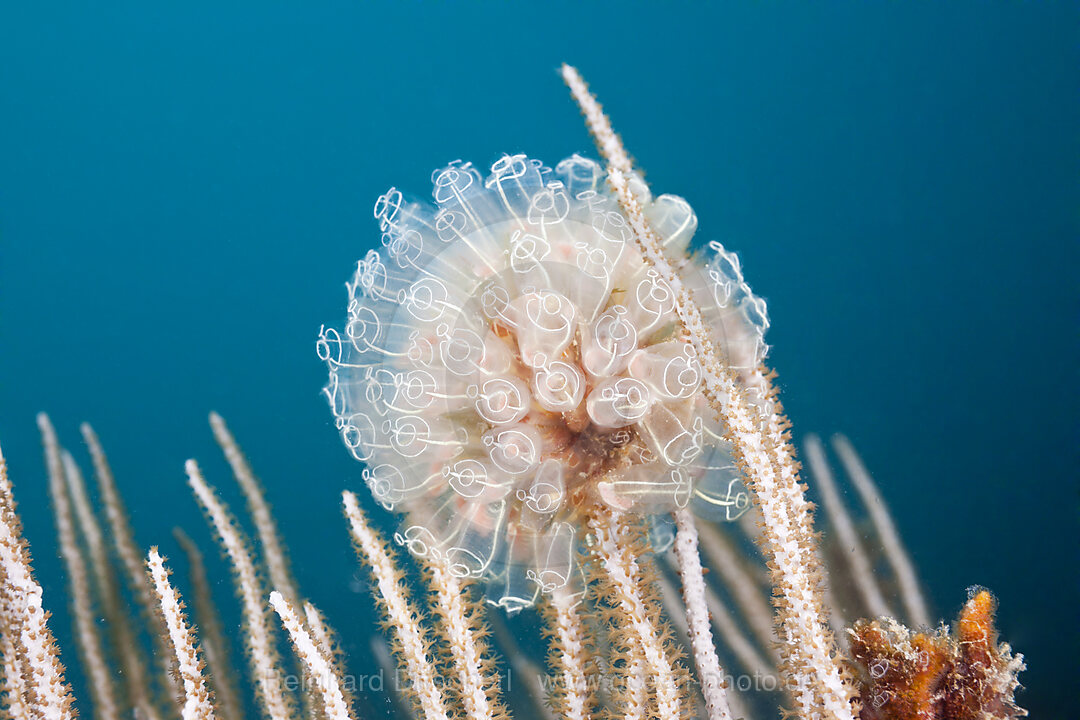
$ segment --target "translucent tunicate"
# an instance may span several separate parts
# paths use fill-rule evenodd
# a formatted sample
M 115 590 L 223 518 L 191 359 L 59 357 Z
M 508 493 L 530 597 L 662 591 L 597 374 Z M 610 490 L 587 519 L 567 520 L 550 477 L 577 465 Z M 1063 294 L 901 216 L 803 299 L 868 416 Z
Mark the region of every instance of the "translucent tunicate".
M 712 409 L 703 397 L 701 363 L 681 328 L 674 290 L 642 259 L 631 228 L 594 161 L 575 155 L 550 168 L 521 154 L 496 161 L 487 174 L 460 160 L 432 173 L 434 206 L 409 201 L 393 188 L 375 202 L 380 248 L 365 253 L 348 285 L 347 317 L 341 329 L 322 328 L 316 350 L 330 370 L 325 393 L 345 445 L 365 466 L 362 476 L 376 502 L 404 515 L 395 539 L 413 553 L 444 560 L 453 573 L 482 580 L 489 600 L 512 612 L 576 578 L 575 557 L 582 545 L 583 513 L 596 503 L 654 518 L 687 506 L 712 518 L 732 520 L 747 508 L 746 495 Z M 765 351 L 766 306 L 745 286 L 737 258 L 717 243 L 680 266 L 683 289 L 692 293 L 716 345 L 752 393 Z M 652 196 L 639 177 L 630 181 L 654 230 L 674 258 L 687 254 L 698 222 L 688 202 L 673 195 Z M 752 402 L 769 402 L 762 392 Z

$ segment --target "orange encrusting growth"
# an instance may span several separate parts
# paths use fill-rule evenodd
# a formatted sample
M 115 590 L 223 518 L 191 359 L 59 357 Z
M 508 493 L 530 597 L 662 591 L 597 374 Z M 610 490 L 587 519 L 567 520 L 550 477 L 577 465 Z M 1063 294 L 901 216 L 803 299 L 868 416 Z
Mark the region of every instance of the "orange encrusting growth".
M 1028 713 L 1014 704 L 1013 694 L 1018 684 L 1016 676 L 1024 667 L 1021 655 L 1014 656 L 1007 644 L 996 645 L 996 632 L 993 622 L 995 601 L 987 590 L 977 590 L 963 607 L 952 635 L 942 628 L 935 634 L 915 633 L 891 619 L 858 622 L 850 631 L 852 656 L 859 665 L 862 705 L 861 720 L 985 720 L 1023 717 Z

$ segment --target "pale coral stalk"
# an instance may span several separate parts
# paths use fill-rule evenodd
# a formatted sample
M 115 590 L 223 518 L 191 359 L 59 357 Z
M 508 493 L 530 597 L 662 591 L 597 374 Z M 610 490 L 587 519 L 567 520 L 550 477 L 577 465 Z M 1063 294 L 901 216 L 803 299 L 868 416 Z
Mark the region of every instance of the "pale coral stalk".
M 725 533 L 705 523 L 699 528 L 701 544 L 710 568 L 719 575 L 759 645 L 775 654 L 775 638 L 773 626 L 771 605 L 754 576 L 747 570 L 739 553 Z
M 641 645 L 636 637 L 632 639 L 623 679 L 626 685 L 622 694 L 622 716 L 624 720 L 645 720 L 648 716 L 648 664 Z
M 383 540 L 370 528 L 354 493 L 346 491 L 342 495 L 345 514 L 350 524 L 351 535 L 358 552 L 370 567 L 375 577 L 379 594 L 392 629 L 397 637 L 400 654 L 404 660 L 406 672 L 426 720 L 448 720 L 442 694 L 437 684 L 435 669 L 427 654 L 429 644 L 417 619 L 418 615 L 409 603 L 403 581 L 388 553 Z
M 757 430 L 749 408 L 742 402 L 732 379 L 728 378 L 730 396 L 738 400 L 726 406 L 725 418 L 746 466 L 750 488 L 761 508 L 764 522 L 763 537 L 769 555 L 774 585 L 780 590 L 781 603 L 778 614 L 780 633 L 786 655 L 785 669 L 791 676 L 788 681 L 796 690 L 813 688 L 828 716 L 849 720 L 855 716 L 851 704 L 854 692 L 846 682 L 837 661 L 832 637 L 820 619 L 821 607 L 817 585 L 816 559 L 812 547 L 807 547 L 808 540 L 789 514 L 790 504 L 776 477 L 767 447 Z M 800 704 L 814 704 L 803 699 Z
M 606 579 L 618 603 L 620 616 L 628 625 L 640 647 L 649 673 L 653 680 L 660 717 L 679 718 L 682 712 L 682 705 L 676 682 L 675 670 L 662 643 L 658 628 L 651 618 L 639 581 L 637 565 L 628 547 L 620 543 L 616 538 L 617 520 L 611 512 L 597 511 L 589 518 L 589 526 L 597 540 L 594 549 L 600 561 Z
M 199 629 L 199 639 L 203 655 L 207 664 L 207 675 L 213 691 L 215 715 L 221 720 L 234 720 L 240 717 L 242 709 L 233 677 L 236 673 L 229 663 L 228 645 L 222 627 L 222 622 L 213 600 L 210 584 L 201 552 L 192 540 L 179 528 L 173 528 L 173 535 L 187 556 L 189 581 L 192 591 L 191 599 L 196 622 Z
M 275 590 L 269 596 L 270 603 L 279 616 L 284 627 L 288 632 L 295 651 L 307 668 L 321 694 L 322 706 L 329 720 L 350 720 L 351 716 L 341 688 L 341 683 L 328 657 L 316 644 L 295 611 L 281 593 Z
M 23 657 L 27 668 L 26 678 L 27 702 L 35 719 L 50 720 L 68 720 L 75 717 L 70 687 L 66 683 L 55 639 L 47 623 L 49 615 L 43 608 L 42 590 L 33 577 L 29 551 L 20 534 L 20 527 L 13 511 L 15 503 L 9 497 L 5 502 L 5 509 L 10 509 L 0 520 L 0 564 L 4 571 L 4 581 L 17 612 L 20 631 L 18 640 L 19 652 Z M 50 487 L 62 487 L 62 466 L 56 434 L 47 416 L 42 412 L 37 418 L 45 451 Z M 0 454 L 0 474 L 6 479 L 6 466 Z
M 79 546 L 72 511 L 73 503 L 79 515 L 80 502 L 87 502 L 80 472 L 70 454 L 63 450 L 62 457 L 66 485 L 53 483 L 50 477 L 50 493 L 53 499 L 60 549 L 69 578 L 71 600 L 76 629 L 76 639 L 82 653 L 84 670 L 87 674 L 97 714 L 102 718 L 119 718 L 121 714 L 112 677 L 105 654 L 105 648 L 92 603 L 93 596 L 87 568 L 92 567 L 100 573 L 100 566 L 96 566 L 97 560 L 92 559 L 88 562 Z M 92 557 L 95 550 L 92 530 L 88 533 L 84 527 L 83 532 Z M 76 497 L 81 489 L 83 497 L 72 501 L 67 493 Z M 85 525 L 86 517 L 80 521 Z
M 80 428 L 89 450 L 94 467 L 98 487 L 107 520 L 111 529 L 114 546 L 126 572 L 130 587 L 140 604 L 156 617 L 158 616 L 156 609 L 157 603 L 153 595 L 143 568 L 142 553 L 135 540 L 122 499 L 116 487 L 114 477 L 103 449 L 96 433 L 88 423 L 83 423 Z
M 254 523 L 259 542 L 262 549 L 261 561 L 269 577 L 269 585 L 283 594 L 292 605 L 298 605 L 300 601 L 299 593 L 288 563 L 287 555 L 269 504 L 266 499 L 265 494 L 248 461 L 222 417 L 217 412 L 210 412 L 209 420 L 215 439 L 222 450 L 246 499 L 250 515 Z M 306 692 L 304 699 L 317 705 L 321 700 L 319 696 Z M 319 714 L 313 707 L 304 709 L 307 714 Z
M 331 629 L 321 612 L 310 601 L 303 601 L 304 614 L 302 620 L 316 645 L 326 658 L 332 669 L 336 674 L 346 705 L 351 706 L 353 702 L 353 698 L 349 689 L 341 680 L 346 677 L 346 670 L 343 655 Z M 317 701 L 315 697 L 310 701 Z
M 151 547 L 147 560 L 147 567 L 168 629 L 170 642 L 177 662 L 178 673 L 183 685 L 185 700 L 182 710 L 182 720 L 214 720 L 212 698 L 202 674 L 202 663 L 193 633 L 188 625 L 182 604 L 168 579 L 169 573 L 156 547 Z
M 305 601 L 303 605 L 304 613 L 304 621 L 316 644 L 334 668 L 339 678 L 344 675 L 339 649 L 334 639 L 330 628 L 327 624 L 321 612 L 309 601 Z M 348 702 L 349 697 L 345 687 L 341 688 Z
M 465 591 L 459 578 L 452 574 L 445 560 L 431 560 L 427 564 L 431 577 L 431 585 L 435 592 L 435 601 L 442 619 L 439 628 L 444 634 L 459 682 L 461 699 L 466 712 L 466 717 L 472 720 L 492 720 L 495 716 L 486 691 L 488 683 L 483 675 L 482 660 L 465 603 Z
M 724 674 L 715 650 L 706 603 L 705 583 L 698 548 L 698 534 L 692 514 L 687 509 L 675 511 L 675 518 L 678 530 L 674 547 L 683 586 L 683 595 L 691 645 L 704 699 L 710 720 L 730 720 L 731 716 L 724 685 Z
M 216 531 L 218 538 L 230 559 L 242 605 L 245 633 L 252 673 L 256 679 L 259 697 L 266 713 L 274 720 L 288 720 L 292 715 L 291 703 L 283 688 L 280 658 L 276 648 L 254 563 L 246 542 L 230 512 L 207 484 L 194 460 L 188 460 L 185 466 L 190 485 Z
M 766 401 L 757 407 L 756 420 L 763 436 L 763 447 L 773 459 L 775 475 L 771 487 L 768 476 L 759 488 L 766 491 L 770 486 L 780 499 L 786 518 L 763 517 L 760 539 L 768 554 L 776 558 L 777 538 L 788 532 L 795 540 L 794 548 L 803 554 L 797 562 L 806 581 L 799 577 L 784 576 L 780 565 L 775 562 L 769 564 L 774 586 L 784 588 L 786 583 L 793 590 L 781 591 L 778 608 L 779 634 L 784 640 L 782 669 L 788 674 L 789 689 L 804 716 L 818 712 L 817 708 L 823 704 L 840 718 L 858 714 L 858 702 L 854 691 L 843 670 L 834 658 L 839 655 L 838 645 L 829 628 L 838 627 L 838 613 L 823 579 L 822 564 L 812 525 L 812 512 L 798 475 L 798 468 L 786 429 L 789 425 L 772 382 L 772 373 L 759 366 L 749 383 Z M 787 530 L 776 531 L 783 524 Z M 822 648 L 826 663 L 822 665 Z M 789 561 L 788 568 L 797 564 Z
M 73 508 L 90 557 L 90 564 L 100 588 L 106 612 L 117 613 L 119 608 L 109 604 L 117 600 L 116 589 L 108 572 L 109 565 L 108 556 L 100 526 L 94 514 L 81 471 L 70 454 L 66 450 L 61 452 L 67 487 L 72 501 L 69 509 Z
M 839 615 L 824 579 L 823 567 L 813 527 L 812 507 L 805 497 L 805 486 L 799 479 L 799 468 L 788 430 L 790 423 L 784 415 L 777 391 L 771 380 L 776 375 L 762 366 L 757 368 L 748 385 L 766 400 L 757 406 L 757 421 L 764 437 L 764 446 L 771 455 L 774 463 L 776 487 L 784 501 L 791 530 L 803 555 L 801 562 L 810 587 L 797 590 L 803 597 L 793 605 L 806 616 L 802 619 L 804 626 L 812 630 L 812 640 L 798 639 L 798 627 L 789 621 L 781 630 L 789 648 L 784 666 L 788 668 L 803 668 L 802 672 L 812 676 L 802 681 L 791 683 L 796 693 L 805 690 L 817 693 L 829 712 L 839 712 L 841 718 L 859 714 L 859 702 L 849 677 L 836 659 L 839 654 L 839 645 L 829 628 L 842 628 L 837 619 Z M 780 617 L 785 618 L 793 601 L 794 594 L 784 593 L 781 598 Z M 776 548 L 768 544 L 768 523 L 766 518 L 762 534 L 767 551 Z M 776 587 L 777 564 L 770 566 Z M 821 665 L 821 650 L 825 650 L 826 665 Z
M 847 720 L 858 714 L 858 700 L 848 676 L 838 660 L 839 652 L 827 620 L 822 568 L 812 524 L 811 507 L 805 496 L 805 487 L 799 480 L 797 463 L 785 429 L 789 426 L 771 382 L 771 375 L 760 368 L 751 382 L 762 389 L 766 402 L 754 408 L 749 407 L 733 378 L 729 378 L 730 398 L 737 398 L 737 407 L 721 401 L 727 423 L 745 423 L 736 434 L 736 448 L 748 470 L 749 487 L 763 514 L 762 535 L 774 586 L 780 589 L 778 616 L 781 636 L 786 644 L 785 667 L 791 675 L 803 674 L 802 678 L 788 678 L 795 693 L 812 691 L 816 696 L 812 703 L 805 697 L 796 700 L 805 707 L 823 705 L 828 717 Z M 763 464 L 771 460 L 772 468 Z
M 668 258 L 664 255 L 662 242 L 651 227 L 629 183 L 629 159 L 606 117 L 576 70 L 564 64 L 563 75 L 588 122 L 597 143 L 608 164 L 608 179 L 646 263 L 669 285 L 676 298 L 676 312 L 702 364 L 703 391 L 728 430 L 747 477 L 749 487 L 763 515 L 766 548 L 772 559 L 773 582 L 783 595 L 778 617 L 789 660 L 784 664 L 789 673 L 807 676 L 795 684 L 815 688 L 827 717 L 846 720 L 854 718 L 854 693 L 835 656 L 835 643 L 824 622 L 819 583 L 820 578 L 809 521 L 809 509 L 794 471 L 794 462 L 783 438 L 785 423 L 776 412 L 762 417 L 759 410 L 752 409 L 721 352 L 715 347 L 696 302 Z
M 920 589 L 914 567 L 901 539 L 883 498 L 872 478 L 848 439 L 843 434 L 832 437 L 833 446 L 868 512 L 882 543 L 886 557 L 891 565 L 899 583 L 902 602 L 913 625 L 919 627 L 929 627 L 930 619 L 926 601 Z
M 18 654 L 24 657 L 27 667 L 26 683 L 27 701 L 33 718 L 45 720 L 68 720 L 75 717 L 72 709 L 70 688 L 66 684 L 55 641 L 47 625 L 48 613 L 43 609 L 41 588 L 33 578 L 29 565 L 25 561 L 20 540 L 6 521 L 0 522 L 0 564 L 4 569 L 4 580 L 10 591 L 15 609 L 19 616 Z
M 334 644 L 329 631 L 321 614 L 312 603 L 305 601 L 303 606 L 304 612 L 304 620 L 306 625 L 309 629 L 314 640 L 324 655 L 329 658 L 333 658 L 335 654 Z
M 0 565 L 0 684 L 0 689 L 5 694 L 6 704 L 3 709 L 12 720 L 29 720 L 31 710 L 27 703 L 27 685 L 25 659 L 19 651 L 19 639 L 22 627 L 21 606 L 8 583 L 4 568 Z M 7 476 L 6 463 L 0 450 L 0 521 L 8 523 L 16 537 L 21 536 L 21 525 L 18 519 L 11 483 Z
M 663 572 L 657 572 L 655 580 L 656 585 L 659 591 L 660 601 L 666 618 L 680 639 L 689 640 L 690 630 L 685 606 L 680 590 L 676 588 L 675 583 Z M 708 719 L 707 710 L 702 693 L 698 692 L 694 697 L 688 699 L 688 703 L 693 701 L 694 707 L 692 712 L 688 713 L 691 717 Z
M 102 610 L 108 622 L 114 642 L 114 649 L 119 657 L 124 683 L 131 704 L 146 720 L 157 720 L 160 716 L 149 697 L 149 687 L 145 670 L 145 661 L 134 638 L 127 614 L 122 608 L 114 574 L 99 522 L 93 511 L 81 471 L 69 453 L 65 451 L 63 457 L 66 481 L 78 526 L 86 543 L 89 559 L 88 565 L 96 581 Z
M 564 585 L 554 589 L 547 597 L 554 612 L 555 624 L 555 645 L 553 651 L 554 662 L 558 673 L 561 692 L 554 700 L 562 716 L 568 720 L 587 720 L 591 717 L 592 701 L 589 695 L 586 671 L 587 653 L 582 622 L 578 609 L 579 596 Z
M 811 474 L 820 493 L 825 509 L 850 568 L 855 584 L 871 616 L 876 617 L 893 616 L 891 612 L 874 577 L 874 571 L 863 545 L 857 534 L 851 517 L 840 498 L 834 477 L 828 465 L 821 442 L 815 435 L 809 435 L 803 442 Z
M 287 557 L 274 520 L 269 503 L 247 460 L 221 416 L 213 411 L 208 417 L 215 437 L 233 471 L 236 480 L 244 494 L 263 549 L 263 558 L 269 574 L 270 585 L 286 596 L 292 604 L 298 602 L 298 591 L 288 565 Z
M 567 64 L 561 66 L 561 74 L 586 119 L 587 125 L 604 159 L 615 169 L 628 175 L 632 170 L 632 164 L 621 141 L 614 132 L 609 119 L 577 70 Z
M 73 618 L 75 622 L 75 636 L 82 658 L 97 716 L 105 720 L 115 720 L 121 717 L 112 676 L 108 667 L 104 645 L 92 605 L 92 592 L 85 559 L 79 547 L 72 515 L 72 506 L 63 480 L 49 476 L 49 489 L 53 502 L 61 555 L 68 575 Z M 69 454 L 65 452 L 63 456 L 64 471 L 69 483 L 76 470 Z
M 716 592 L 711 588 L 706 588 L 706 604 L 713 623 L 724 645 L 747 671 L 763 676 L 773 674 L 775 668 L 760 653 L 754 644 L 735 621 L 731 611 Z M 728 697 L 730 702 L 732 696 L 730 693 Z
M 17 534 L 21 536 L 22 529 L 17 513 L 16 502 L 14 498 L 13 487 L 7 473 L 6 461 L 0 449 L 0 515 Z
M 823 572 L 814 533 L 812 507 L 806 498 L 805 485 L 800 481 L 798 465 L 788 430 L 790 423 L 783 413 L 777 390 L 771 381 L 775 374 L 759 366 L 751 381 L 761 387 L 767 401 L 760 405 L 761 422 L 768 444 L 771 448 L 779 484 L 787 500 L 790 515 L 800 536 L 802 546 L 809 551 L 808 568 L 817 580 L 812 589 L 816 596 L 819 623 L 825 624 L 824 584 L 821 580 Z
M 126 582 L 151 629 L 155 660 L 158 664 L 160 679 L 174 703 L 179 703 L 183 695 L 182 688 L 172 665 L 172 653 L 167 644 L 168 636 L 163 618 L 157 610 L 157 603 L 143 567 L 142 551 L 136 542 L 123 501 L 117 489 L 113 474 L 98 436 L 90 424 L 83 422 L 80 429 L 89 451 L 94 468 L 97 486 L 112 539 L 112 543 L 120 562 Z M 158 714 L 148 703 L 140 705 L 149 718 L 156 718 Z
M 24 664 L 16 642 L 19 632 L 16 607 L 9 595 L 1 570 L 0 573 L 0 679 L 0 691 L 4 693 L 5 703 L 2 710 L 10 720 L 29 720 L 30 710 L 26 703 L 26 684 L 24 674 Z

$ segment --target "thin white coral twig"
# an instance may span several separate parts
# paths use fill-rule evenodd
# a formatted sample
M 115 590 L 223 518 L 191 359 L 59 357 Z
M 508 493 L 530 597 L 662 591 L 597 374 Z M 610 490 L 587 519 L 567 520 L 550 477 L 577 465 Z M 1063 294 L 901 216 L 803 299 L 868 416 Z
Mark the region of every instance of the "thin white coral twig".
M 323 708 L 329 720 L 352 720 L 341 686 L 341 681 L 332 665 L 331 660 L 315 642 L 295 611 L 282 594 L 276 590 L 270 593 L 269 600 L 289 635 L 296 652 L 307 668 L 321 695 Z
M 926 601 L 920 589 L 914 566 L 906 550 L 883 497 L 850 441 L 843 434 L 832 437 L 833 446 L 870 517 L 881 540 L 885 555 L 897 577 L 902 602 L 912 624 L 917 627 L 930 627 L 930 617 Z
M 554 615 L 554 661 L 559 677 L 559 694 L 556 702 L 564 717 L 570 720 L 588 720 L 591 716 L 593 700 L 590 696 L 586 668 L 588 654 L 585 645 L 585 632 L 578 606 L 580 595 L 572 592 L 568 586 L 562 585 L 554 589 L 548 596 Z
M 856 531 L 851 517 L 845 508 L 839 494 L 835 479 L 829 466 L 820 440 L 813 434 L 804 439 L 804 446 L 811 473 L 820 494 L 832 528 L 835 532 L 851 570 L 851 575 L 867 609 L 872 617 L 892 616 L 892 611 L 888 606 L 874 576 L 873 568 L 863 544 Z
M 786 425 L 764 376 L 759 379 L 765 386 L 753 388 L 771 398 L 766 410 L 751 407 L 741 386 L 703 321 L 700 308 L 672 262 L 665 256 L 662 242 L 651 227 L 629 181 L 630 159 L 596 100 L 576 70 L 564 64 L 562 75 L 581 109 L 608 165 L 608 179 L 645 261 L 671 289 L 676 299 L 676 311 L 701 364 L 703 392 L 727 429 L 752 494 L 764 518 L 763 536 L 775 586 L 781 595 L 776 619 L 788 651 L 784 668 L 793 678 L 790 684 L 815 694 L 798 700 L 803 708 L 821 705 L 829 719 L 853 720 L 856 711 L 855 693 L 837 659 L 834 640 L 825 623 L 820 585 L 821 579 L 810 522 L 809 505 L 803 496 L 793 457 L 784 434 Z
M 202 673 L 203 664 L 195 639 L 195 635 L 190 628 L 184 613 L 184 607 L 169 580 L 169 573 L 164 564 L 164 560 L 155 546 L 148 553 L 147 566 L 169 634 L 169 638 L 177 663 L 178 673 L 183 685 L 185 700 L 182 710 L 182 720 L 214 720 L 213 700 Z
M 677 685 L 676 672 L 662 642 L 659 629 L 654 622 L 641 589 L 639 570 L 629 547 L 618 540 L 618 517 L 610 511 L 597 511 L 592 513 L 589 519 L 589 527 L 596 539 L 594 551 L 617 602 L 621 618 L 627 623 L 641 649 L 648 673 L 653 681 L 660 716 L 666 718 L 680 718 L 684 709 Z
M 710 720 L 728 720 L 732 717 L 726 694 L 724 675 L 715 648 L 710 626 L 703 573 L 698 548 L 698 535 L 693 516 L 686 508 L 674 512 L 678 530 L 674 547 L 683 588 L 683 594 L 691 645 L 705 703 Z
M 292 603 L 299 602 L 296 584 L 288 565 L 287 556 L 269 505 L 250 465 L 222 417 L 217 412 L 210 412 L 209 421 L 215 438 L 222 450 L 244 494 L 262 546 L 262 553 L 269 576 L 270 585 L 283 594 Z
M 191 488 L 207 515 L 231 563 L 236 580 L 237 589 L 241 599 L 245 633 L 251 667 L 264 709 L 273 720 L 289 720 L 292 716 L 292 704 L 284 689 L 280 659 L 273 637 L 261 587 L 247 542 L 229 511 L 206 482 L 196 462 L 189 459 L 185 466 Z
M 360 508 L 355 494 L 345 491 L 342 496 L 345 513 L 350 525 L 350 532 L 358 553 L 370 567 L 375 577 L 380 599 L 398 641 L 398 647 L 405 664 L 406 672 L 423 714 L 426 720 L 447 720 L 448 716 L 442 694 L 439 687 L 434 666 L 428 656 L 429 643 L 410 603 L 399 572 L 388 554 L 384 541 L 370 527 Z

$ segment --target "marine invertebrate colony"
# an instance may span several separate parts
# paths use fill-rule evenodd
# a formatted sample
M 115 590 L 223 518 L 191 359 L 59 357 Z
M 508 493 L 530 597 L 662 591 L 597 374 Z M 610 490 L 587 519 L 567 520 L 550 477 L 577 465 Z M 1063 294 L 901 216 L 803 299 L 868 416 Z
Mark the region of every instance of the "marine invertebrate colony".
M 342 332 L 324 328 L 318 348 L 330 367 L 329 398 L 346 445 L 367 467 L 363 473 L 376 501 L 409 514 L 399 539 L 417 555 L 444 555 L 456 575 L 485 578 L 492 602 L 515 610 L 532 602 L 540 588 L 549 591 L 570 582 L 578 529 L 590 504 L 600 503 L 618 511 L 666 514 L 692 504 L 715 516 L 734 518 L 747 506 L 727 444 L 700 390 L 702 372 L 694 347 L 681 332 L 672 289 L 646 263 L 597 163 L 574 155 L 552 169 L 521 155 L 498 159 L 486 178 L 468 163 L 455 163 L 433 174 L 436 209 L 406 202 L 395 188 L 379 199 L 375 212 L 383 232 L 383 253 L 368 252 L 349 285 L 349 321 Z M 722 333 L 729 353 L 749 372 L 763 358 L 764 303 L 745 290 L 734 257 L 717 245 L 709 262 L 686 269 L 709 302 L 708 321 Z M 637 183 L 653 225 L 660 228 L 670 253 L 685 254 L 697 220 L 685 200 L 672 196 L 648 197 L 645 185 Z

